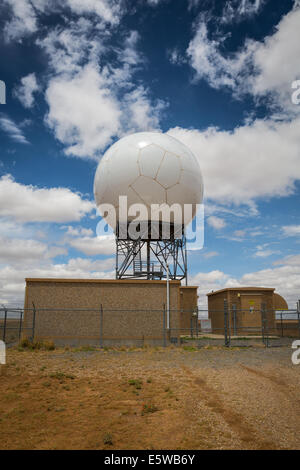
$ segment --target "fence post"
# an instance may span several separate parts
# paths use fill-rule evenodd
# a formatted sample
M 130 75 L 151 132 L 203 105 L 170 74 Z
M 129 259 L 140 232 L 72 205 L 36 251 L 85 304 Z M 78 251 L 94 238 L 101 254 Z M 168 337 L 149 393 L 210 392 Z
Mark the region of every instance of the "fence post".
M 31 341 L 33 342 L 34 341 L 35 331 L 36 315 L 36 310 L 35 305 L 32 301 L 33 309 L 33 315 L 32 332 L 32 337 Z
M 7 311 L 5 308 L 4 313 L 4 322 L 3 329 L 4 327 L 3 332 L 3 341 L 5 344 L 6 334 L 7 318 Z
M 236 308 L 236 304 L 234 304 L 232 305 L 233 319 L 233 331 L 234 336 L 237 336 L 237 324 L 236 326 L 237 321 Z
M 284 336 L 283 331 L 283 324 L 282 311 L 280 312 L 281 322 L 281 337 L 283 337 Z
M 19 331 L 19 341 L 20 341 L 22 329 L 22 323 L 23 315 L 23 311 L 20 312 L 20 316 Z
M 228 303 L 226 299 L 224 299 L 224 332 L 225 346 L 228 347 L 230 346 L 230 334 L 228 330 Z
M 191 337 L 193 340 L 193 314 L 192 312 L 190 326 L 190 331 Z
M 163 306 L 163 347 L 166 347 L 166 316 L 165 303 Z
M 100 310 L 100 348 L 104 347 L 103 346 L 103 307 L 101 303 Z
M 298 300 L 297 303 L 297 309 L 298 325 L 298 329 L 299 339 L 300 337 L 300 300 Z

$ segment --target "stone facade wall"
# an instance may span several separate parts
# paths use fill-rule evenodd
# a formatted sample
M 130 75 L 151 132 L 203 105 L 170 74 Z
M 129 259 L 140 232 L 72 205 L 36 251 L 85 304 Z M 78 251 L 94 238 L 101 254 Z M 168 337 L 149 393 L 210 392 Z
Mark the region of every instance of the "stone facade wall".
M 30 336 L 33 322 L 33 303 L 36 311 L 34 339 L 50 339 L 59 344 L 101 344 L 121 344 L 148 343 L 161 344 L 165 338 L 163 308 L 166 303 L 166 281 L 132 280 L 99 280 L 69 279 L 26 279 L 24 326 L 28 328 L 26 336 Z M 175 330 L 174 336 L 178 336 L 178 332 L 181 327 L 181 318 L 180 281 L 170 281 L 170 328 Z M 184 305 L 188 305 L 187 299 Z

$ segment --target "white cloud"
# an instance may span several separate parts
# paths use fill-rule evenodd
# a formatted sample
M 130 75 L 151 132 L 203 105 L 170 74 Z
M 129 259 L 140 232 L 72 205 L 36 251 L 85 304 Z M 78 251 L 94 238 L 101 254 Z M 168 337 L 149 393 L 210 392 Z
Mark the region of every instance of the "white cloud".
M 295 190 L 295 182 L 300 179 L 300 118 L 286 122 L 280 122 L 272 120 L 256 120 L 230 131 L 223 131 L 213 128 L 203 131 L 179 128 L 170 129 L 168 133 L 184 143 L 190 148 L 198 159 L 203 174 L 206 198 L 211 199 L 220 204 L 249 204 L 253 209 L 256 198 L 262 198 L 291 195 Z
M 79 258 L 71 259 L 66 263 L 59 264 L 43 263 L 32 265 L 28 265 L 25 263 L 17 265 L 19 266 L 8 265 L 0 269 L 0 303 L 13 306 L 23 305 L 24 299 L 25 278 L 31 277 L 42 278 L 62 278 L 87 279 L 92 278 L 97 279 L 101 279 L 105 278 L 110 279 L 114 278 L 113 265 L 114 259 L 96 260 L 96 261 Z
M 5 40 L 18 39 L 28 34 L 34 33 L 37 29 L 37 21 L 35 12 L 31 2 L 27 0 L 4 0 L 4 2 L 10 6 L 12 14 L 10 20 L 5 24 L 3 32 Z
M 33 106 L 34 102 L 34 93 L 36 93 L 39 89 L 36 78 L 35 73 L 31 73 L 21 79 L 21 83 L 14 91 L 14 96 L 16 96 L 23 105 L 23 106 L 27 108 L 31 108 Z
M 217 230 L 219 230 L 225 227 L 226 225 L 226 224 L 225 220 L 219 217 L 215 216 L 211 216 L 207 218 L 207 223 L 212 227 Z
M 282 227 L 282 231 L 285 236 L 299 236 L 300 234 L 300 225 L 287 225 L 289 226 L 284 226 Z
M 25 144 L 29 144 L 29 142 L 28 141 L 24 135 L 20 125 L 18 125 L 11 119 L 7 116 L 3 114 L 0 114 L 0 129 L 1 129 L 6 133 L 7 133 L 10 138 L 17 143 Z
M 208 37 L 208 31 L 206 22 L 202 19 L 198 25 L 196 33 L 194 37 L 190 42 L 187 51 L 187 55 L 191 65 L 194 69 L 196 73 L 195 79 L 205 79 L 214 88 L 218 88 L 226 86 L 232 88 L 236 87 L 236 81 L 247 61 L 251 55 L 252 47 L 246 48 L 241 51 L 232 58 L 227 58 L 220 53 L 219 48 L 221 44 L 226 38 L 226 36 L 221 40 L 210 40 Z
M 300 53 L 300 44 L 298 38 L 298 33 L 300 21 L 300 9 L 296 5 L 290 12 L 283 17 L 277 26 L 275 32 L 262 41 L 246 40 L 244 45 L 239 51 L 226 56 L 221 52 L 223 43 L 227 38 L 226 34 L 216 39 L 210 39 L 207 27 L 207 21 L 200 19 L 195 35 L 190 42 L 187 53 L 190 63 L 196 73 L 195 79 L 206 79 L 211 87 L 218 88 L 226 86 L 232 89 L 235 95 L 239 95 L 243 93 L 250 93 L 256 97 L 269 97 L 268 104 L 287 113 L 299 113 L 299 107 L 291 104 L 291 83 L 300 77 L 300 64 L 297 59 Z M 244 11 L 249 11 L 249 2 L 244 2 Z
M 278 25 L 274 34 L 266 38 L 263 43 L 256 47 L 253 60 L 254 65 L 258 71 L 253 80 L 253 93 L 256 95 L 263 95 L 274 91 L 284 99 L 288 95 L 288 101 L 290 101 L 291 89 L 291 82 L 300 77 L 300 66 L 298 58 L 300 54 L 299 32 L 300 16 L 300 9 L 295 9 L 284 16 Z
M 83 65 L 88 62 L 92 62 L 96 64 L 99 59 L 106 48 L 101 40 L 104 33 L 98 33 L 100 37 L 93 39 L 92 34 L 95 28 L 93 21 L 87 18 L 82 17 L 76 21 L 70 21 L 67 27 L 57 26 L 53 29 L 49 29 L 45 37 L 36 39 L 37 45 L 41 47 L 47 54 L 50 67 L 55 74 L 62 74 L 70 78 L 81 70 Z
M 254 257 L 256 257 L 265 258 L 270 256 L 274 254 L 278 254 L 279 252 L 275 250 L 267 249 L 260 247 L 259 246 L 256 252 L 255 251 Z
M 40 188 L 30 185 L 25 185 L 15 182 L 10 174 L 0 178 L 0 216 L 17 220 L 23 222 L 59 222 L 78 221 L 85 215 L 92 211 L 95 205 L 91 201 L 85 200 L 77 193 L 72 192 L 69 188 Z
M 203 309 L 207 308 L 207 299 L 206 294 L 212 291 L 230 287 L 264 287 L 275 288 L 275 291 L 284 297 L 288 303 L 291 309 L 295 308 L 296 301 L 299 299 L 300 283 L 300 266 L 293 262 L 284 265 L 277 268 L 271 268 L 245 274 L 239 278 L 235 278 L 224 272 L 217 270 L 206 272 L 200 272 L 190 277 L 190 285 L 194 285 L 199 286 L 198 290 L 199 298 L 199 303 Z
M 109 31 L 100 31 L 96 40 L 92 34 L 95 28 L 95 23 L 90 18 L 81 18 L 78 22 L 71 21 L 67 28 L 57 27 L 49 32 L 45 38 L 38 40 L 37 44 L 46 51 L 53 74 L 49 80 L 46 92 L 46 98 L 49 108 L 46 118 L 46 122 L 53 131 L 55 136 L 65 147 L 65 153 L 76 157 L 98 159 L 103 151 L 114 139 L 130 132 L 159 129 L 159 120 L 165 104 L 162 100 L 152 101 L 148 92 L 142 85 L 135 86 L 132 82 L 133 74 L 137 71 L 144 60 L 138 50 L 139 35 L 136 30 L 129 31 L 122 40 L 122 46 L 114 45 L 107 46 L 107 38 L 111 36 Z M 116 57 L 113 64 L 108 62 L 103 67 L 101 59 L 108 50 Z
M 213 251 L 205 253 L 203 255 L 204 258 L 209 259 L 213 257 L 215 257 L 219 255 L 220 254 L 216 251 Z
M 242 238 L 246 235 L 246 231 L 244 230 L 235 230 L 233 233 L 233 235 L 237 237 Z
M 18 264 L 26 262 L 28 263 L 34 261 L 40 263 L 43 259 L 48 258 L 52 258 L 59 255 L 67 254 L 66 248 L 58 247 L 50 247 L 44 243 L 34 240 L 18 239 L 6 238 L 0 237 L 0 264 L 7 263 L 14 263 Z
M 161 100 L 159 100 L 154 104 L 150 102 L 147 92 L 141 85 L 129 93 L 125 95 L 123 104 L 123 121 L 125 118 L 127 122 L 124 122 L 124 128 L 129 127 L 129 131 L 133 132 L 142 131 L 156 131 L 161 129 L 159 125 L 161 113 L 166 107 L 166 103 Z
M 74 237 L 79 236 L 92 236 L 94 232 L 93 231 L 92 229 L 88 229 L 84 227 L 62 226 L 61 228 L 62 230 L 66 230 L 66 234 Z
M 265 2 L 264 0 L 228 0 L 225 4 L 223 8 L 221 20 L 224 23 L 238 22 L 251 17 L 258 13 Z
M 89 256 L 94 255 L 109 255 L 115 252 L 115 235 L 101 235 L 103 236 L 91 237 L 81 237 L 69 240 L 69 244 L 76 249 L 81 252 Z
M 101 72 L 94 64 L 90 63 L 83 68 L 72 78 L 61 76 L 51 79 L 46 94 L 46 98 L 49 105 L 49 110 L 46 121 L 55 134 L 56 138 L 66 146 L 65 154 L 86 158 L 98 159 L 100 154 L 112 141 L 113 137 L 119 136 L 125 133 L 143 130 L 159 130 L 159 121 L 161 112 L 165 105 L 160 99 L 155 103 L 151 103 L 146 90 L 141 86 L 127 93 L 123 102 L 116 97 L 113 84 L 117 75 L 108 76 L 106 70 Z
M 53 78 L 50 82 L 46 94 L 46 98 L 49 105 L 49 112 L 46 119 L 48 124 L 54 131 L 56 138 L 67 146 L 66 153 L 81 157 L 95 157 L 96 153 L 104 149 L 111 141 L 112 137 L 118 134 L 120 127 L 120 119 L 121 113 L 119 104 L 107 86 L 105 78 L 91 63 L 82 69 L 74 78 L 68 79 L 61 77 Z
M 174 47 L 176 48 L 170 49 L 167 52 L 167 56 L 169 60 L 172 64 L 180 64 L 184 63 L 184 60 L 178 48 Z
M 32 34 L 38 31 L 40 16 L 44 14 L 59 13 L 63 15 L 68 7 L 74 15 L 75 14 L 81 17 L 86 16 L 95 18 L 100 29 L 107 25 L 114 26 L 118 23 L 124 12 L 124 8 L 121 8 L 122 2 L 115 0 L 86 0 L 83 2 L 79 0 L 67 0 L 67 2 L 60 2 L 56 0 L 29 0 L 4 0 L 5 4 L 9 6 L 10 10 L 10 18 L 4 25 L 3 34 L 6 41 L 10 41 L 15 39 L 20 40 L 24 37 Z
M 282 259 L 276 260 L 274 263 L 273 261 L 273 265 L 279 265 L 296 266 L 300 267 L 300 254 L 296 254 L 298 255 L 291 255 L 287 256 Z
M 278 293 L 284 297 L 288 303 L 290 308 L 295 308 L 295 304 L 299 297 L 300 285 L 300 266 L 293 266 L 285 265 L 278 268 L 266 269 L 251 273 L 244 274 L 240 279 L 241 285 L 252 286 L 274 287 Z
M 149 5 L 152 6 L 156 6 L 164 0 L 146 0 Z
M 67 4 L 68 4 L 72 11 L 79 15 L 85 14 L 86 13 L 99 16 L 97 17 L 102 20 L 108 23 L 113 24 L 118 23 L 121 13 L 120 2 L 113 0 L 84 0 L 84 2 L 81 0 L 67 0 Z
M 143 130 L 159 130 L 159 121 L 162 110 L 166 105 L 160 99 L 153 103 L 149 96 L 149 92 L 141 85 L 135 87 L 132 82 L 132 76 L 144 60 L 136 47 L 140 36 L 136 31 L 130 31 L 124 38 L 121 47 L 111 47 L 117 59 L 113 65 L 109 63 L 102 67 L 99 66 L 99 59 L 107 50 L 105 35 L 107 31 L 100 33 L 100 38 L 91 39 L 91 32 L 95 26 L 90 19 L 82 18 L 77 22 L 71 22 L 66 29 L 55 29 L 49 32 L 45 38 L 37 42 L 48 54 L 51 67 L 55 75 L 50 78 L 46 92 L 46 99 L 49 106 L 49 111 L 46 117 L 47 124 L 54 132 L 56 138 L 64 144 L 66 154 L 84 158 L 98 159 L 105 148 L 112 143 L 112 139 L 119 137 L 127 133 Z

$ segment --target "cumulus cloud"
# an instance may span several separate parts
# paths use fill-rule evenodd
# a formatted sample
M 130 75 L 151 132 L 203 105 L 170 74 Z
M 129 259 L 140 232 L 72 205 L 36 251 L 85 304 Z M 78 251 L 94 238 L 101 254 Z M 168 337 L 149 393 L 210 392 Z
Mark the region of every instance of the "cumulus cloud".
M 38 83 L 37 82 L 35 73 L 31 73 L 21 79 L 21 84 L 17 87 L 15 88 L 14 92 L 14 96 L 22 103 L 25 108 L 30 108 L 33 106 L 34 102 L 34 95 L 39 89 Z
M 93 237 L 87 236 L 79 237 L 69 240 L 69 244 L 76 249 L 81 252 L 89 256 L 94 255 L 110 255 L 114 253 L 116 248 L 115 245 L 115 235 L 103 235 L 101 236 Z
M 94 230 L 83 227 L 66 226 L 62 226 L 61 228 L 62 230 L 66 230 L 66 234 L 74 237 L 79 236 L 91 236 L 93 235 L 93 231 Z
M 108 77 L 105 70 L 101 72 L 94 64 L 88 64 L 76 75 L 71 78 L 60 76 L 53 78 L 50 82 L 46 94 L 49 110 L 46 121 L 49 126 L 54 132 L 56 138 L 66 146 L 65 153 L 79 157 L 99 159 L 101 152 L 111 143 L 113 138 L 131 132 L 153 130 L 158 130 L 161 113 L 166 104 L 161 100 L 152 103 L 146 90 L 140 86 L 125 94 L 123 101 L 117 98 L 110 83 L 110 79 L 114 81 L 116 77 Z
M 36 44 L 42 48 L 47 55 L 51 72 L 56 75 L 60 74 L 71 77 L 76 73 L 80 72 L 82 66 L 89 62 L 97 63 L 99 58 L 106 49 L 103 41 L 101 41 L 103 32 L 98 33 L 100 38 L 95 39 L 93 32 L 95 28 L 94 22 L 89 18 L 82 17 L 75 21 L 70 21 L 67 26 L 58 26 L 48 30 L 46 36 L 36 40 Z
M 118 102 L 107 85 L 105 77 L 100 73 L 94 65 L 90 64 L 82 69 L 77 75 L 72 78 L 60 77 L 53 78 L 50 82 L 45 96 L 49 106 L 49 111 L 46 120 L 49 126 L 54 132 L 56 138 L 67 146 L 65 152 L 79 157 L 93 157 L 111 143 L 112 137 L 118 134 L 120 127 L 121 110 Z
M 79 193 L 75 193 L 67 188 L 40 188 L 30 185 L 25 185 L 15 182 L 11 175 L 6 175 L 0 178 L 0 217 L 11 218 L 21 222 L 58 222 L 79 221 L 82 217 L 91 212 L 94 208 L 94 203 L 88 200 L 83 199 Z
M 249 44 L 242 50 L 237 53 L 232 57 L 224 57 L 220 51 L 220 47 L 226 36 L 221 39 L 209 39 L 206 20 L 200 19 L 194 38 L 190 42 L 187 51 L 187 56 L 190 64 L 196 72 L 194 80 L 203 79 L 207 80 L 211 87 L 216 88 L 225 87 L 235 88 L 237 85 L 237 80 L 250 59 L 252 54 L 253 44 Z
M 123 120 L 126 120 L 123 125 L 124 129 L 129 126 L 131 132 L 144 131 L 155 131 L 160 130 L 160 119 L 162 111 L 165 109 L 166 105 L 165 101 L 159 100 L 154 104 L 150 101 L 146 90 L 141 85 L 129 93 L 125 95 L 123 105 L 122 103 L 123 111 Z
M 187 49 L 187 55 L 191 65 L 196 72 L 195 79 L 205 79 L 213 88 L 227 87 L 231 88 L 235 94 L 249 93 L 256 97 L 268 97 L 268 104 L 292 114 L 299 112 L 299 107 L 291 104 L 291 83 L 300 77 L 300 65 L 296 58 L 300 55 L 300 45 L 298 39 L 298 32 L 300 20 L 300 8 L 296 4 L 293 9 L 281 19 L 273 34 L 267 37 L 262 41 L 246 40 L 244 45 L 241 49 L 226 56 L 222 53 L 222 44 L 227 39 L 226 35 L 210 39 L 206 20 L 200 19 L 196 32 Z M 244 11 L 248 11 L 245 4 L 250 2 L 244 2 Z
M 44 39 L 38 41 L 39 45 L 47 52 L 53 72 L 46 91 L 46 98 L 49 108 L 45 123 L 53 130 L 55 136 L 65 147 L 65 154 L 78 157 L 98 159 L 103 151 L 115 138 L 134 131 L 159 129 L 159 122 L 161 113 L 165 105 L 161 100 L 154 101 L 150 99 L 149 92 L 142 85 L 134 86 L 132 79 L 133 75 L 143 61 L 137 47 L 139 36 L 135 30 L 131 31 L 125 36 L 121 47 L 113 46 L 111 52 L 117 57 L 113 65 L 108 63 L 104 66 L 99 66 L 99 60 L 107 51 L 105 36 L 95 39 L 90 35 L 95 25 L 90 19 L 82 18 L 77 22 L 71 22 L 67 28 L 56 28 L 48 33 Z
M 299 266 L 292 266 L 287 264 L 276 268 L 270 268 L 251 273 L 244 274 L 240 279 L 241 285 L 249 286 L 253 285 L 255 286 L 274 287 L 279 294 L 283 295 L 289 305 L 289 308 L 295 308 L 295 304 L 299 297 L 300 281 L 300 270 Z
M 278 254 L 279 252 L 278 250 L 274 250 L 266 248 L 263 246 L 259 246 L 258 245 L 257 250 L 254 255 L 254 257 L 256 257 L 265 258 L 270 256 L 274 254 Z
M 113 26 L 117 24 L 125 10 L 121 7 L 122 2 L 115 0 L 108 1 L 106 0 L 86 0 L 83 2 L 79 0 L 67 0 L 67 2 L 60 2 L 56 0 L 51 0 L 51 3 L 47 0 L 4 0 L 4 4 L 10 8 L 10 15 L 8 20 L 4 25 L 3 34 L 6 41 L 10 41 L 15 39 L 19 40 L 25 37 L 37 32 L 41 15 L 56 13 L 64 14 L 68 8 L 74 14 L 80 16 L 93 16 L 99 24 L 104 26 L 108 24 Z
M 5 4 L 9 5 L 11 11 L 11 15 L 10 19 L 4 26 L 3 34 L 6 41 L 13 39 L 18 39 L 26 35 L 34 33 L 37 29 L 37 20 L 35 12 L 32 3 L 28 0 L 4 0 Z
M 274 263 L 273 261 L 273 265 L 279 265 L 296 266 L 300 266 L 300 254 L 295 254 L 297 255 L 290 255 L 283 258 L 275 261 Z
M 207 223 L 212 227 L 217 230 L 219 230 L 225 227 L 226 225 L 226 224 L 225 220 L 219 217 L 215 216 L 211 216 L 207 218 Z
M 265 269 L 254 272 L 246 273 L 238 279 L 227 273 L 218 270 L 214 270 L 209 272 L 200 272 L 190 277 L 190 284 L 199 286 L 198 290 L 199 298 L 199 304 L 203 309 L 207 309 L 207 293 L 221 289 L 231 287 L 264 287 L 275 288 L 275 291 L 284 297 L 288 303 L 289 308 L 293 309 L 299 297 L 300 283 L 300 268 L 291 257 L 289 262 L 284 261 L 284 265 L 274 268 Z
M 287 225 L 289 226 L 284 226 L 282 227 L 282 231 L 285 236 L 300 236 L 300 225 Z
M 86 0 L 83 2 L 80 0 L 67 0 L 68 5 L 75 14 L 81 15 L 86 13 L 99 16 L 97 17 L 103 20 L 108 23 L 115 24 L 119 21 L 122 11 L 120 6 L 120 2 L 113 0 Z
M 221 20 L 223 23 L 227 23 L 238 22 L 252 17 L 257 14 L 258 14 L 265 2 L 264 0 L 229 0 L 225 2 L 222 13 Z
M 173 128 L 167 132 L 188 146 L 198 158 L 205 182 L 205 197 L 221 204 L 248 204 L 253 206 L 256 199 L 261 198 L 281 196 L 287 196 L 295 192 L 295 182 L 300 179 L 300 118 L 285 122 L 270 120 L 257 120 L 236 128 L 232 131 L 224 131 L 214 128 L 201 131 L 194 129 Z
M 29 239 L 9 238 L 0 237 L 0 264 L 7 263 L 14 264 L 18 264 L 25 262 L 29 263 L 35 261 L 41 262 L 44 259 L 48 258 L 52 258 L 59 255 L 67 254 L 67 250 L 61 247 L 54 246 L 50 247 L 46 244 L 38 241 Z
M 20 125 L 16 124 L 12 119 L 5 115 L 6 114 L 1 113 L 0 116 L 0 128 L 3 132 L 7 133 L 10 138 L 17 143 L 25 144 L 29 144 L 29 143 L 24 134 Z
M 74 278 L 87 279 L 91 278 L 98 279 L 110 279 L 114 278 L 113 266 L 114 260 L 112 259 L 98 260 L 94 261 L 89 259 L 76 258 L 70 260 L 66 263 L 41 263 L 29 266 L 25 263 L 17 266 L 9 265 L 0 268 L 0 304 L 15 306 L 22 306 L 24 303 L 25 278 L 31 277 L 38 278 Z

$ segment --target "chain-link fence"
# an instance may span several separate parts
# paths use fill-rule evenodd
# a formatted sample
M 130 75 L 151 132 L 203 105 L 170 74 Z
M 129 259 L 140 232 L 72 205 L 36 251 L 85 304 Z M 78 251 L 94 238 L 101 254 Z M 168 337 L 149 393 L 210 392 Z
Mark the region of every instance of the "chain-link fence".
M 0 311 L 0 339 L 2 340 L 7 344 L 13 344 L 17 342 L 21 339 L 22 332 L 25 332 L 26 330 L 23 323 L 24 319 L 24 309 L 16 308 L 2 308 Z M 28 332 L 30 335 L 31 327 Z
M 300 337 L 300 312 L 296 309 L 292 310 L 276 311 L 272 309 L 250 309 L 238 310 L 224 302 L 223 308 L 218 310 L 197 309 L 191 310 L 167 310 L 164 305 L 159 310 L 143 309 L 133 309 L 129 310 L 104 308 L 102 304 L 96 309 L 69 309 L 37 308 L 33 305 L 32 309 L 4 308 L 0 309 L 0 338 L 8 345 L 17 344 L 23 337 L 33 341 L 51 340 L 58 346 L 72 345 L 92 345 L 100 347 L 121 346 L 143 346 L 147 344 L 151 345 L 166 346 L 171 344 L 197 347 L 216 346 L 236 346 L 240 347 L 256 345 L 263 345 L 267 347 L 290 345 L 292 340 Z
M 109 346 L 141 346 L 148 344 L 166 346 L 169 341 L 167 327 L 167 314 L 164 305 L 160 310 L 140 309 L 108 309 L 100 305 L 98 309 L 37 308 L 34 306 L 30 309 L 0 309 L 0 337 L 7 345 L 16 344 L 25 337 L 31 341 L 52 341 L 57 345 L 93 345 L 102 347 Z M 177 312 L 170 312 L 172 323 L 176 325 L 177 320 Z

